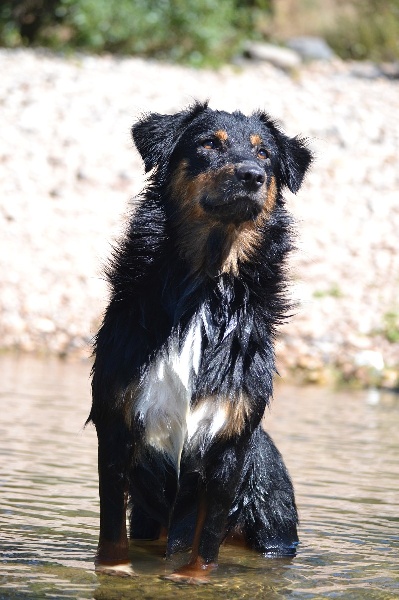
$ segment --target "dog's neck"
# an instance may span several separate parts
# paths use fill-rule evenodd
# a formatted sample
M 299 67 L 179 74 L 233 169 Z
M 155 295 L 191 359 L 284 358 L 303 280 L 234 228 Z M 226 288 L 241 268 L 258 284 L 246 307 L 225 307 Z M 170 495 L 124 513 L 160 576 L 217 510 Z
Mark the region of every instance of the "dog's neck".
M 239 225 L 229 224 L 223 224 L 215 221 L 193 220 L 188 221 L 183 218 L 177 223 L 176 242 L 178 253 L 188 266 L 192 273 L 198 275 L 202 274 L 213 278 L 223 273 L 230 273 L 237 276 L 239 272 L 239 265 L 249 259 L 260 243 L 261 235 L 259 229 L 259 224 L 255 221 L 249 221 Z

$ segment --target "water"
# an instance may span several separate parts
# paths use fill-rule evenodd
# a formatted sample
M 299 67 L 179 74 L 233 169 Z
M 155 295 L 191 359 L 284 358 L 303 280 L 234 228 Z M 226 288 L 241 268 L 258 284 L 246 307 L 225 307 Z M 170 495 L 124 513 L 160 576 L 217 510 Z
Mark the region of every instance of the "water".
M 222 548 L 219 569 L 208 586 L 197 587 L 173 584 L 160 578 L 174 566 L 163 562 L 163 548 L 158 544 L 143 544 L 133 549 L 135 569 L 141 576 L 132 580 L 95 576 L 93 561 L 97 543 L 99 510 L 96 465 L 96 437 L 93 427 L 82 427 L 89 411 L 89 365 L 79 363 L 69 364 L 54 360 L 7 357 L 0 357 L 0 599 L 157 599 L 263 599 L 267 600 L 336 598 L 388 600 L 399 596 L 399 395 L 365 391 L 334 393 L 325 389 L 278 386 L 271 412 L 267 416 L 268 428 L 283 454 L 294 481 L 301 520 L 299 553 L 294 560 L 265 559 L 251 552 L 233 547 Z

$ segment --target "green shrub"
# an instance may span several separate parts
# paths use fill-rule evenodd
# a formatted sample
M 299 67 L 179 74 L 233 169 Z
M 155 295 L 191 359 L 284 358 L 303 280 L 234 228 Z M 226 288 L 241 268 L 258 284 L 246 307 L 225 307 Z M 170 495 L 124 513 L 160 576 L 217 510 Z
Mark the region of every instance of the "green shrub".
M 233 27 L 234 0 L 226 0 L 222 2 L 210 0 L 174 0 L 170 1 L 144 0 L 139 1 L 123 0 L 113 4 L 105 0 L 62 0 L 62 4 L 69 5 L 69 17 L 75 31 L 73 41 L 76 46 L 98 50 L 117 51 L 198 63 L 212 61 L 213 55 L 218 62 L 227 58 L 236 39 Z
M 13 46 L 19 37 L 21 43 L 47 45 L 56 49 L 68 47 L 98 52 L 105 51 L 149 56 L 198 65 L 215 65 L 229 60 L 237 51 L 243 39 L 256 36 L 256 24 L 259 13 L 270 14 L 271 0 L 147 0 L 21 0 L 19 14 L 24 13 L 26 18 L 37 25 L 33 36 L 26 36 L 21 28 L 21 19 L 15 6 L 16 0 L 7 0 L 0 12 L 0 43 Z
M 273 8 L 279 0 L 0 0 L 0 44 L 11 47 L 22 45 L 44 45 L 57 50 L 78 49 L 94 52 L 106 51 L 127 54 L 135 54 L 198 65 L 218 65 L 231 59 L 239 50 L 244 39 L 263 39 L 276 36 Z M 339 56 L 346 59 L 399 60 L 399 0 L 338 0 L 334 9 L 334 25 L 328 32 L 320 31 Z M 311 14 L 309 0 L 297 0 L 297 12 L 304 16 Z M 318 0 L 322 12 L 324 0 Z M 316 34 L 314 22 L 310 30 Z M 295 31 L 295 22 L 290 29 Z
M 384 316 L 384 326 L 382 332 L 385 338 L 390 342 L 395 344 L 399 342 L 399 312 L 394 310 L 387 312 Z
M 56 10 L 59 0 L 2 0 L 0 7 L 0 44 L 11 47 L 25 43 L 28 44 L 33 43 L 42 30 L 49 25 L 55 23 L 59 20 L 56 14 Z

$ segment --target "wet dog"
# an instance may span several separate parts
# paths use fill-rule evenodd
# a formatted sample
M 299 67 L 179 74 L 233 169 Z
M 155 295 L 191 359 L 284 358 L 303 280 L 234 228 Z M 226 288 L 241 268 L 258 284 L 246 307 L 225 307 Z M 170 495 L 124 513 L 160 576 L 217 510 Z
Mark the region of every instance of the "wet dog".
M 167 532 L 167 555 L 191 549 L 189 562 L 169 577 L 181 581 L 203 582 L 217 563 L 220 544 L 228 537 L 239 535 L 248 546 L 267 556 L 293 556 L 297 543 L 297 512 L 292 484 L 280 454 L 260 423 L 272 394 L 275 363 L 273 343 L 275 331 L 287 313 L 285 259 L 292 246 L 290 231 L 292 224 L 281 192 L 285 186 L 296 194 L 313 157 L 303 138 L 286 136 L 266 113 L 259 111 L 250 116 L 211 110 L 206 103 L 198 103 L 174 115 L 148 114 L 132 126 L 133 139 L 150 176 L 124 238 L 115 251 L 107 273 L 111 289 L 110 301 L 95 341 L 92 384 L 93 402 L 89 418 L 96 427 L 99 447 L 100 535 L 96 564 L 97 573 L 135 575 L 129 560 L 126 511 L 130 511 L 130 538 L 155 539 Z

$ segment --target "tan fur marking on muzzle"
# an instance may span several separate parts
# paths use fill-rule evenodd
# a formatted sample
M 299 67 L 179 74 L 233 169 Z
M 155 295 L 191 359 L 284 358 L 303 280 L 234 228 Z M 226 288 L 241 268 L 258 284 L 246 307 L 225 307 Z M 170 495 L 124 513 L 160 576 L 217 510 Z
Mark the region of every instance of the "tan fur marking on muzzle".
M 170 187 L 171 195 L 179 210 L 180 216 L 178 223 L 177 242 L 181 256 L 191 264 L 194 271 L 199 271 L 206 267 L 207 244 L 211 231 L 216 226 L 220 227 L 220 223 L 202 208 L 199 199 L 205 195 L 213 196 L 217 194 L 224 180 L 233 174 L 235 169 L 234 165 L 229 164 L 216 171 L 209 171 L 190 178 L 187 173 L 187 161 L 183 160 L 177 167 Z M 220 272 L 237 274 L 239 269 L 239 263 L 249 261 L 256 251 L 261 241 L 261 228 L 274 209 L 277 193 L 276 182 L 273 175 L 263 186 L 264 201 L 262 211 L 254 221 L 249 221 L 239 225 L 229 224 L 225 226 L 226 238 L 220 264 Z
M 206 267 L 206 253 L 208 240 L 213 227 L 217 226 L 217 221 L 203 209 L 199 199 L 205 195 L 211 196 L 218 192 L 226 177 L 234 173 L 234 165 L 227 165 L 217 171 L 208 171 L 191 178 L 187 175 L 187 161 L 183 160 L 178 166 L 170 186 L 171 195 L 179 210 L 180 216 L 178 223 L 177 242 L 181 256 L 191 264 L 193 271 L 199 271 Z
M 211 196 L 218 193 L 223 180 L 228 176 L 234 174 L 234 165 L 226 165 L 220 169 L 204 172 L 190 179 L 187 173 L 187 161 L 183 160 L 177 167 L 172 181 L 170 187 L 173 198 L 184 211 L 188 210 L 191 218 L 200 217 L 206 218 L 208 216 L 199 204 L 200 197 L 207 195 Z
M 249 261 L 256 251 L 261 241 L 261 229 L 264 224 L 274 209 L 277 195 L 277 190 L 275 178 L 273 175 L 264 191 L 266 195 L 262 211 L 254 221 L 246 222 L 239 226 L 238 228 L 232 227 L 230 234 L 231 238 L 230 251 L 223 263 L 221 270 L 224 273 L 232 272 L 234 274 L 238 274 L 239 268 L 239 263 Z
M 275 206 L 277 195 L 277 190 L 276 181 L 274 176 L 272 176 L 268 184 L 267 195 L 265 206 L 265 209 L 268 217 L 273 211 Z
M 203 173 L 193 179 L 190 179 L 187 174 L 187 161 L 183 160 L 176 169 L 170 186 L 172 198 L 178 203 L 180 208 L 184 210 L 185 216 L 190 219 L 206 218 L 206 215 L 204 211 L 197 200 L 202 193 L 204 188 L 207 187 L 207 173 Z

